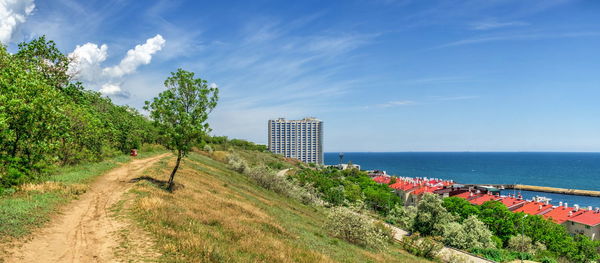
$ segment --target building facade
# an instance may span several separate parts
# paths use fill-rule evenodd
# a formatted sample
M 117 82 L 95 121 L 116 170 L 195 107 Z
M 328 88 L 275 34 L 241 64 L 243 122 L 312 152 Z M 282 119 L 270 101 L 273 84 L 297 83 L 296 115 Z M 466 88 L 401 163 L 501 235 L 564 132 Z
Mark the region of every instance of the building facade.
M 289 158 L 294 158 L 307 163 L 323 164 L 323 150 L 322 145 L 323 139 L 323 121 L 313 118 L 305 118 L 301 120 L 287 120 L 283 118 L 269 120 L 268 125 L 268 145 L 271 152 L 282 155 Z

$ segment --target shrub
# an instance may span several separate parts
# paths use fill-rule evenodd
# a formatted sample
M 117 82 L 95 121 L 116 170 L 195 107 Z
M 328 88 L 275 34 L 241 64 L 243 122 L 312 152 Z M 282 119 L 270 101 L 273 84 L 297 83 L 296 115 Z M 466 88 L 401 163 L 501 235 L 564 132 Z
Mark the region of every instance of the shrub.
M 410 253 L 420 257 L 424 257 L 429 259 L 433 259 L 437 258 L 441 251 L 444 246 L 433 237 L 427 237 L 421 238 L 419 234 L 416 233 L 410 236 L 402 238 L 402 247 Z
M 408 231 L 412 231 L 414 223 L 415 218 L 417 213 L 417 207 L 411 206 L 405 207 L 401 205 L 396 205 L 390 212 L 387 217 L 386 221 Z
M 385 249 L 390 239 L 389 235 L 390 231 L 384 228 L 386 226 L 375 226 L 370 218 L 344 207 L 336 207 L 332 208 L 328 216 L 326 227 L 330 232 L 332 236 L 345 240 L 353 244 L 363 247 L 371 248 L 379 250 Z
M 203 147 L 203 151 L 204 151 L 211 154 L 213 153 L 213 149 L 212 148 L 209 144 L 205 144 Z
M 232 162 L 236 165 L 242 163 L 244 174 L 248 176 L 260 186 L 286 196 L 297 200 L 305 204 L 323 205 L 323 202 L 315 195 L 316 190 L 310 186 L 301 187 L 294 182 L 287 179 L 285 177 L 277 176 L 276 172 L 265 166 L 247 167 L 246 162 L 242 160 Z
M 238 172 L 243 173 L 248 169 L 248 165 L 247 162 L 238 155 L 234 153 L 230 153 L 227 157 L 227 162 L 231 168 L 232 169 Z

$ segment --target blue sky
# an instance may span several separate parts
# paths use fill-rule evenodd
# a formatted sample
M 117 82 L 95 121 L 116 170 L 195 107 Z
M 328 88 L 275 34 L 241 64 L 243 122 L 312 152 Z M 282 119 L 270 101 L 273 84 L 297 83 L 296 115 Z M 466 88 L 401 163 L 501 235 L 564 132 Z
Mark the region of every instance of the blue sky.
M 325 151 L 600 151 L 600 1 L 521 0 L 459 1 L 375 0 L 363 1 L 148 1 L 0 0 L 0 40 L 14 52 L 17 43 L 44 34 L 57 42 L 62 51 L 89 59 L 76 72 L 90 89 L 101 90 L 119 104 L 128 104 L 137 108 L 164 89 L 162 83 L 169 73 L 180 67 L 192 71 L 220 88 L 221 100 L 210 121 L 214 134 L 247 139 L 266 144 L 267 119 L 279 117 L 293 119 L 308 116 L 318 117 L 325 122 Z

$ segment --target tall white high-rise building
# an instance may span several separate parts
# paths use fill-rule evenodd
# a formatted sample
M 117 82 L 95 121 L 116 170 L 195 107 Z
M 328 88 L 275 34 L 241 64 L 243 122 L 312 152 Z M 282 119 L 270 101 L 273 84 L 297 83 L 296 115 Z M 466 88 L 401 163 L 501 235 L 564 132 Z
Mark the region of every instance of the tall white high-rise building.
M 271 152 L 282 155 L 289 158 L 295 158 L 306 163 L 312 163 L 323 164 L 323 150 L 322 146 L 323 126 L 323 122 L 315 118 L 305 118 L 301 120 L 287 120 L 283 118 L 269 120 L 268 125 L 268 145 Z

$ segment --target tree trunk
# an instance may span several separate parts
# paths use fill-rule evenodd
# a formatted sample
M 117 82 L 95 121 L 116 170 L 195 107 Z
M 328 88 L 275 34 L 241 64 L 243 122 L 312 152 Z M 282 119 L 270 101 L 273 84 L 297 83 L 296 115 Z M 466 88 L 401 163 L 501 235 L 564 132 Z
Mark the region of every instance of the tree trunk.
M 174 182 L 174 177 L 179 167 L 182 156 L 182 151 L 180 150 L 178 150 L 177 161 L 176 159 L 176 164 L 170 176 L 168 184 L 168 190 L 171 191 L 173 190 Z

